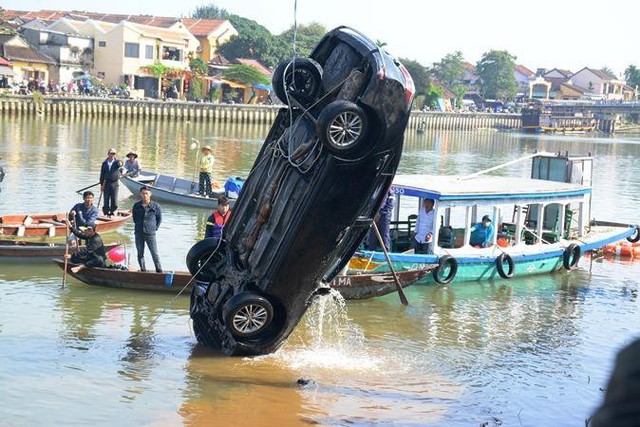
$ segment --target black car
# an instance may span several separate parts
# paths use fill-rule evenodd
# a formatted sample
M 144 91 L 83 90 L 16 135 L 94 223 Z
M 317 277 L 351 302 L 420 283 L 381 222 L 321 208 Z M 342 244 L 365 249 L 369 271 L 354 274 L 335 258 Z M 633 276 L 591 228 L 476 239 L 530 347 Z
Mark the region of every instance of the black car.
M 273 90 L 286 107 L 280 110 L 237 200 L 230 220 L 224 228 L 222 239 L 205 239 L 193 246 L 187 256 L 187 266 L 199 282 L 192 292 L 190 312 L 197 341 L 231 355 L 254 355 L 272 352 L 284 342 L 303 315 L 312 297 L 345 266 L 367 232 L 390 186 L 401 156 L 404 134 L 414 93 L 413 81 L 404 67 L 361 33 L 347 27 L 339 27 L 326 34 L 308 58 L 297 58 L 278 67 L 273 74 Z

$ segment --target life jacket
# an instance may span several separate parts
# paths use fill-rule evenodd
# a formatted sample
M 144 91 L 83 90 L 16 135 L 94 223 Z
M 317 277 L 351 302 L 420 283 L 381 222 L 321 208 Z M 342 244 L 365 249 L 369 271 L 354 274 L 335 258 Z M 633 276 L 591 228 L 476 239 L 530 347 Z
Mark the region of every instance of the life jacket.
M 222 230 L 224 226 L 230 217 L 231 211 L 228 211 L 226 215 L 224 216 L 217 211 L 214 211 L 210 218 L 212 218 L 214 222 L 208 221 L 207 224 L 207 231 L 206 236 L 211 237 L 220 238 L 222 234 Z

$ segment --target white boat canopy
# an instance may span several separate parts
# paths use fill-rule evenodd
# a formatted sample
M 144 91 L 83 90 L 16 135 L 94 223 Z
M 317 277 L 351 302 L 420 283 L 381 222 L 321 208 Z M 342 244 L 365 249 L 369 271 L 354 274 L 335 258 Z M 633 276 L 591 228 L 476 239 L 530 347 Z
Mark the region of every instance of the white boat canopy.
M 398 195 L 432 199 L 438 201 L 440 205 L 467 205 L 471 204 L 484 205 L 545 203 L 567 203 L 573 201 L 584 201 L 585 196 L 591 193 L 591 187 L 568 183 L 536 179 L 501 176 L 480 176 L 471 178 L 460 176 L 408 175 L 396 175 L 392 185 L 393 192 Z

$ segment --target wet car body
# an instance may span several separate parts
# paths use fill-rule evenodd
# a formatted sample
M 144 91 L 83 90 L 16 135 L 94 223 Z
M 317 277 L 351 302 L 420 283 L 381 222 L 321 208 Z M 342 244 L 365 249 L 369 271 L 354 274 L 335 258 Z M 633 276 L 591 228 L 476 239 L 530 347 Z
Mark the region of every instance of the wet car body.
M 319 286 L 332 280 L 346 264 L 367 232 L 390 186 L 401 156 L 404 132 L 409 115 L 414 90 L 411 78 L 404 67 L 360 33 L 345 27 L 339 27 L 326 34 L 308 58 L 298 58 L 277 68 L 273 75 L 274 92 L 288 106 L 280 110 L 239 196 L 221 240 L 205 239 L 193 246 L 187 257 L 187 265 L 199 282 L 192 293 L 190 310 L 197 341 L 231 355 L 253 355 L 270 353 L 281 345 L 299 321 Z

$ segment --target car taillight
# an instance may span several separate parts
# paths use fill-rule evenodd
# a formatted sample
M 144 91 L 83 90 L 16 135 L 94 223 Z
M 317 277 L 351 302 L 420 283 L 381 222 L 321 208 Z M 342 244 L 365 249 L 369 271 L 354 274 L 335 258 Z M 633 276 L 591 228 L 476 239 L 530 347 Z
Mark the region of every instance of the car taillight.
M 410 104 L 415 93 L 415 86 L 413 80 L 408 71 L 401 63 L 399 67 L 405 79 L 405 94 L 407 105 Z

